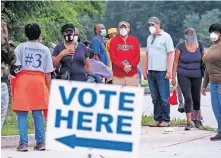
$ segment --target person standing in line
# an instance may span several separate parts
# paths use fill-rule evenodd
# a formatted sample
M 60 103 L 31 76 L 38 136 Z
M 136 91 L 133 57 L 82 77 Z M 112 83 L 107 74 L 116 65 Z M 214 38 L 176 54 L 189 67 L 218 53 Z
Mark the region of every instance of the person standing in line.
M 109 61 L 105 45 L 104 41 L 104 37 L 106 37 L 106 30 L 103 24 L 97 24 L 94 26 L 94 30 L 95 36 L 91 41 L 90 48 L 94 51 L 95 55 L 95 57 L 94 55 L 95 60 L 99 60 L 105 64 L 107 66 L 109 66 Z
M 202 73 L 202 57 L 205 53 L 204 47 L 202 43 L 201 42 L 197 40 L 197 35 L 195 29 L 191 28 L 188 28 L 184 30 L 185 40 L 177 45 L 175 53 L 175 58 L 173 68 L 172 81 L 172 85 L 175 86 L 176 84 L 176 75 L 177 73 L 178 82 L 185 100 L 185 104 L 184 106 L 187 120 L 187 124 L 185 128 L 185 130 L 189 130 L 194 127 L 199 128 L 200 128 L 201 124 L 202 124 L 200 120 L 199 119 L 199 114 L 201 103 L 201 93 L 200 93 L 202 81 L 203 74 Z M 192 119 L 191 114 L 192 110 L 194 113 L 194 118 L 192 122 Z
M 16 57 L 16 62 L 15 64 L 20 71 L 15 75 L 14 83 L 12 88 L 13 92 L 12 110 L 17 113 L 17 117 L 18 129 L 20 138 L 19 145 L 17 148 L 18 151 L 28 151 L 28 125 L 27 120 L 28 112 L 31 111 L 34 119 L 36 145 L 33 150 L 38 150 L 40 151 L 45 150 L 45 134 L 44 119 L 42 111 L 48 109 L 49 96 L 51 81 L 51 73 L 53 70 L 53 66 L 51 54 L 49 48 L 41 44 L 38 40 L 41 34 L 41 30 L 39 25 L 34 23 L 35 24 L 27 24 L 25 27 L 25 34 L 29 41 L 20 44 L 15 48 Z
M 8 85 L 10 70 L 13 66 L 15 62 L 15 54 L 14 49 L 15 47 L 11 40 L 10 42 L 8 38 L 8 33 L 7 24 L 5 21 L 1 21 L 1 128 L 2 128 L 7 114 L 9 101 L 9 96 Z
M 125 21 L 121 21 L 118 26 L 118 30 L 119 34 L 112 39 L 110 43 L 110 57 L 112 62 L 113 78 L 113 84 L 121 85 L 126 86 L 138 86 L 138 68 L 137 68 L 140 61 L 140 46 L 138 40 L 133 36 L 129 35 L 130 29 L 130 25 L 129 23 Z
M 84 44 L 80 42 L 77 42 L 77 37 L 75 33 L 75 26 L 72 24 L 66 24 L 62 26 L 61 31 L 63 38 L 62 42 L 59 43 L 55 48 L 52 56 L 53 60 L 54 66 L 57 66 L 59 64 L 61 65 L 60 69 L 57 75 L 57 79 L 70 80 L 86 82 L 87 80 L 87 73 L 91 72 L 90 64 L 89 59 L 86 48 Z
M 106 44 L 106 49 L 109 57 L 109 61 L 110 61 L 109 67 L 112 68 L 112 64 L 110 58 L 109 52 L 110 50 L 109 51 L 110 47 L 110 43 L 111 39 L 115 37 L 118 33 L 117 28 L 112 28 L 108 29 L 108 37 L 109 39 Z
M 151 34 L 147 39 L 147 49 L 145 61 L 143 68 L 143 73 L 144 79 L 148 79 L 149 86 L 153 104 L 154 106 L 154 118 L 155 122 L 149 126 L 153 127 L 168 127 L 170 122 L 170 105 L 168 99 L 170 96 L 170 87 L 169 80 L 172 76 L 172 70 L 174 54 L 174 47 L 172 39 L 170 35 L 160 28 L 160 20 L 156 17 L 152 17 L 148 20 L 149 30 Z
M 207 52 L 203 57 L 203 60 L 206 66 L 206 71 L 204 77 L 202 92 L 203 95 L 206 95 L 206 89 L 208 85 L 208 83 L 210 83 L 210 87 L 212 106 L 213 111 L 218 124 L 217 133 L 218 134 L 210 138 L 211 141 L 221 141 L 221 23 L 214 23 L 216 24 L 212 24 L 209 28 L 210 38 L 213 43 Z

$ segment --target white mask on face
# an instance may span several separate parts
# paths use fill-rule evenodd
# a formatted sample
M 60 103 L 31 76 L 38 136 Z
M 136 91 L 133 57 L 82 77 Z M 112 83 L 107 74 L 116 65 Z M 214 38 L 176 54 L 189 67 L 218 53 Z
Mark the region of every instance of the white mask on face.
M 218 36 L 217 34 L 213 32 L 210 34 L 210 38 L 212 42 L 216 42 L 219 38 L 219 34 Z
M 125 36 L 129 33 L 128 32 L 126 28 L 121 28 L 120 31 L 120 35 Z
M 74 42 L 77 43 L 78 41 L 78 36 L 74 36 Z
M 149 29 L 150 33 L 153 34 L 156 32 L 156 28 L 154 26 L 150 26 Z

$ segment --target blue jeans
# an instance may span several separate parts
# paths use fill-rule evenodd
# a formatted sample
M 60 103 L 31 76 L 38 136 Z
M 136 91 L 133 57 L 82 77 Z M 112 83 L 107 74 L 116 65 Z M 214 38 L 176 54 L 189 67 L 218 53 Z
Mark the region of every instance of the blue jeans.
M 33 119 L 34 117 L 35 134 L 36 143 L 38 144 L 46 142 L 45 141 L 45 133 L 44 124 L 44 120 L 42 112 L 42 110 L 34 110 L 33 112 L 32 110 Z M 20 111 L 17 113 L 18 117 L 17 119 L 18 123 L 18 128 L 20 137 L 20 141 L 19 144 L 28 144 L 28 127 L 27 118 L 28 112 L 26 111 Z
M 152 99 L 152 101 L 154 105 L 154 120 L 157 121 L 162 121 L 169 122 L 170 120 L 170 105 L 168 101 L 168 99 L 170 96 L 170 89 L 169 80 L 165 78 L 166 74 L 166 71 L 149 71 L 148 74 L 148 82 Z
M 220 134 L 221 136 L 221 83 L 216 83 L 210 82 L 210 86 L 211 98 L 212 106 L 214 114 L 218 124 L 218 128 L 217 130 L 218 134 Z
M 9 101 L 9 96 L 8 87 L 6 83 L 5 82 L 1 82 L 1 128 L 2 128 L 7 114 Z

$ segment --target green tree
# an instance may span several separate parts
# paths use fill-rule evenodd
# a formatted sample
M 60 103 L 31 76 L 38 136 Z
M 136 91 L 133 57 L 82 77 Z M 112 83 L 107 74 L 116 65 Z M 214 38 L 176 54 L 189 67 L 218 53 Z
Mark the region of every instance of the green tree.
M 24 26 L 28 23 L 36 23 L 40 24 L 42 31 L 42 36 L 46 42 L 48 41 L 57 42 L 61 39 L 60 34 L 60 28 L 63 24 L 68 23 L 74 23 L 77 28 L 79 29 L 82 34 L 86 39 L 86 32 L 85 28 L 79 22 L 79 18 L 86 15 L 90 18 L 94 18 L 97 15 L 101 16 L 104 14 L 105 10 L 106 3 L 102 2 L 88 1 L 80 1 L 82 2 L 74 1 L 69 1 L 24 1 L 20 2 L 12 1 L 5 1 L 1 3 L 2 10 L 1 11 L 3 19 L 7 21 L 9 29 L 9 34 L 11 38 L 18 43 L 26 40 L 24 33 Z
M 221 10 L 217 9 L 212 9 L 214 10 L 208 11 L 204 14 L 201 17 L 200 24 L 199 22 L 200 30 L 199 35 L 203 41 L 206 46 L 210 45 L 209 36 L 208 30 L 211 24 L 216 23 L 221 23 Z

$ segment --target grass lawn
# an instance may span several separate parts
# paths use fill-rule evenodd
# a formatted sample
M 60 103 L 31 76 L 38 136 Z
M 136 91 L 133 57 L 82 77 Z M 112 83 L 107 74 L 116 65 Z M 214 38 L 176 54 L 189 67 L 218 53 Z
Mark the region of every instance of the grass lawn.
M 17 123 L 16 114 L 16 113 L 11 110 L 11 105 L 9 105 L 8 113 L 3 127 L 1 133 L 2 136 L 13 135 L 18 135 Z M 29 134 L 33 134 L 34 132 L 34 125 L 32 115 L 30 112 L 28 115 L 28 130 L 29 128 L 28 132 Z
M 173 119 L 172 121 L 171 119 L 170 126 L 173 127 L 184 127 L 186 124 L 186 120 L 182 119 Z M 143 116 L 142 119 L 142 126 L 147 126 L 153 123 L 154 123 L 154 121 L 153 116 Z
M 8 114 L 6 118 L 5 123 L 3 127 L 1 135 L 4 136 L 14 135 L 18 135 L 17 123 L 16 116 L 16 115 L 13 111 L 12 113 L 11 106 L 8 111 Z M 182 119 L 174 119 L 172 120 L 171 121 L 171 127 L 184 127 L 186 125 L 186 121 Z M 34 134 L 34 126 L 33 119 L 31 113 L 29 113 L 28 116 L 28 133 L 30 134 Z M 142 120 L 141 124 L 142 126 L 146 126 L 153 123 L 154 121 L 153 116 L 142 116 Z M 208 126 L 202 126 L 201 129 L 204 130 L 210 131 L 214 131 L 215 129 Z

